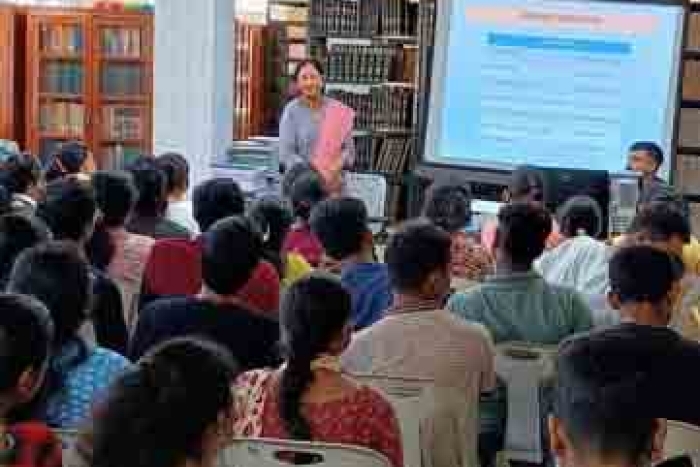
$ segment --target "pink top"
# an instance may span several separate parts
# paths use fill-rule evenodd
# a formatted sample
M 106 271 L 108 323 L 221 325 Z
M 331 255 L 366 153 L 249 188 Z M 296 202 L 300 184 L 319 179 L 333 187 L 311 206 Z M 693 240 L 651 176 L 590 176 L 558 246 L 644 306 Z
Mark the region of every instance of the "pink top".
M 303 224 L 298 224 L 289 231 L 283 245 L 283 254 L 296 253 L 300 255 L 314 268 L 318 267 L 324 254 L 323 248 L 320 242 L 312 232 L 307 223 Z
M 498 221 L 489 221 L 483 227 L 481 233 L 481 244 L 489 253 L 493 254 L 495 240 Z M 552 222 L 552 231 L 547 239 L 546 246 L 548 250 L 553 248 L 560 244 L 564 239 L 560 232 L 558 223 L 554 219 Z
M 355 391 L 342 399 L 316 404 L 304 404 L 302 411 L 305 418 L 310 424 L 313 440 L 317 441 L 353 445 L 368 448 L 385 455 L 390 461 L 393 467 L 403 467 L 403 458 L 400 429 L 392 407 L 378 392 L 366 386 L 361 386 Z M 275 389 L 274 378 L 269 378 L 264 389 L 265 399 L 262 415 L 262 438 L 289 439 L 279 414 L 279 406 Z M 270 370 L 257 370 L 242 374 L 235 383 L 236 387 L 254 386 L 258 378 L 265 378 Z
M 486 249 L 471 238 L 464 232 L 456 232 L 451 235 L 452 244 L 451 248 L 452 272 L 453 276 L 474 281 L 482 281 L 487 276 L 491 274 L 493 269 L 493 261 L 490 255 Z

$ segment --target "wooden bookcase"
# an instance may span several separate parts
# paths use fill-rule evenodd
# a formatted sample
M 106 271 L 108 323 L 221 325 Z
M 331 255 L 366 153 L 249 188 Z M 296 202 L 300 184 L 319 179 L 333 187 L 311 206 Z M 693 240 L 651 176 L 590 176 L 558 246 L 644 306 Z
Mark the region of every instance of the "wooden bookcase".
M 264 132 L 265 118 L 265 97 L 264 93 L 266 84 L 265 61 L 264 53 L 268 30 L 265 25 L 255 24 L 249 24 L 241 20 L 236 20 L 234 27 L 234 126 L 233 131 L 234 139 L 243 140 L 253 136 L 259 136 Z
M 0 4 L 0 139 L 4 139 L 15 140 L 15 90 L 14 86 L 15 80 L 15 7 Z
M 25 145 L 28 150 L 42 158 L 49 156 L 56 146 L 66 141 L 77 140 L 84 142 L 92 151 L 100 168 L 112 168 L 121 166 L 125 160 L 137 154 L 150 154 L 152 145 L 152 100 L 153 62 L 152 57 L 153 23 L 151 14 L 139 12 L 106 12 L 88 9 L 32 8 L 26 10 L 26 34 Z

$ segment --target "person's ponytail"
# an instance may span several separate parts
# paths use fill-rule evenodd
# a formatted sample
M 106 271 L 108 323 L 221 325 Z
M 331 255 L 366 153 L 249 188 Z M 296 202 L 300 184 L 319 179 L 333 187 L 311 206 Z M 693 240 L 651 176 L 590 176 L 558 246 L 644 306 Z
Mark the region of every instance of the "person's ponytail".
M 289 358 L 286 365 L 282 373 L 280 381 L 280 414 L 286 430 L 291 438 L 296 440 L 307 441 L 312 439 L 310 425 L 301 412 L 301 399 L 304 393 L 313 381 L 313 373 L 311 369 L 311 359 L 307 356 L 302 356 Z

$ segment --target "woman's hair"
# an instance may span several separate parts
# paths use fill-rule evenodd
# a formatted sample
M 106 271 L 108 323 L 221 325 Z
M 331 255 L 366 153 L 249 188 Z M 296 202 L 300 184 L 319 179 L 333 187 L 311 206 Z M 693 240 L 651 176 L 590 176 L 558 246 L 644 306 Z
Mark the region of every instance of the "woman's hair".
M 25 194 L 29 188 L 39 183 L 42 176 L 41 167 L 37 160 L 32 156 L 23 154 L 10 157 L 3 167 L 2 174 L 2 183 L 11 195 L 18 194 Z
M 166 153 L 156 157 L 156 163 L 161 170 L 165 173 L 167 180 L 167 190 L 169 194 L 179 190 L 187 190 L 189 183 L 189 165 L 185 157 L 177 153 Z
M 535 168 L 530 166 L 519 166 L 512 173 L 508 187 L 511 199 L 514 202 L 521 201 L 525 198 L 530 197 L 537 201 L 544 202 L 545 183 L 541 172 Z
M 23 251 L 51 238 L 51 233 L 44 223 L 35 217 L 30 217 L 17 214 L 9 214 L 0 217 L 0 284 L 4 286 L 6 283 L 11 270 L 17 258 Z
M 449 233 L 451 233 L 463 230 L 471 220 L 471 200 L 469 189 L 463 186 L 447 184 L 449 185 L 436 185 L 430 188 L 427 195 L 423 210 L 423 215 L 431 222 Z
M 172 467 L 185 464 L 188 459 L 201 460 L 204 437 L 208 430 L 216 425 L 222 415 L 232 409 L 231 383 L 237 375 L 236 366 L 227 352 L 211 342 L 189 338 L 180 338 L 165 343 L 155 348 L 138 363 L 136 368 L 120 377 L 113 385 L 106 400 L 97 412 L 93 423 L 91 467 Z
M 281 376 L 279 388 L 280 416 L 290 437 L 299 440 L 311 440 L 310 425 L 301 413 L 301 398 L 314 379 L 311 367 L 312 361 L 327 351 L 333 339 L 337 337 L 349 321 L 351 310 L 351 299 L 349 294 L 337 280 L 329 276 L 313 274 L 294 283 L 287 291 L 282 301 L 280 313 L 281 343 L 286 363 Z
M 293 213 L 295 217 L 308 222 L 314 207 L 324 200 L 327 196 L 321 177 L 318 173 L 312 170 L 308 170 L 299 174 L 291 184 L 290 197 Z
M 286 236 L 293 222 L 293 217 L 291 212 L 287 209 L 282 200 L 276 197 L 264 197 L 257 201 L 250 210 L 249 216 L 263 235 L 263 253 L 264 259 L 271 263 L 276 269 L 280 277 L 284 277 L 284 261 L 281 255 L 282 247 Z
M 558 217 L 561 233 L 567 237 L 574 237 L 582 232 L 591 237 L 597 237 L 601 234 L 602 224 L 602 212 L 600 207 L 596 200 L 588 196 L 574 196 L 565 202 L 559 210 Z
M 59 147 L 52 156 L 46 168 L 45 178 L 47 182 L 69 175 L 79 174 L 88 156 L 88 150 L 85 144 L 78 142 L 67 142 Z
M 167 178 L 165 174 L 155 162 L 152 158 L 143 156 L 133 162 L 128 168 L 138 192 L 137 200 L 134 206 L 134 210 L 138 215 L 146 217 L 158 217 L 164 214 L 167 208 Z
M 316 69 L 320 76 L 324 76 L 325 75 L 323 67 L 320 61 L 314 58 L 306 58 L 298 63 L 294 70 L 293 77 L 295 82 L 297 81 L 303 69 L 307 66 L 311 66 Z

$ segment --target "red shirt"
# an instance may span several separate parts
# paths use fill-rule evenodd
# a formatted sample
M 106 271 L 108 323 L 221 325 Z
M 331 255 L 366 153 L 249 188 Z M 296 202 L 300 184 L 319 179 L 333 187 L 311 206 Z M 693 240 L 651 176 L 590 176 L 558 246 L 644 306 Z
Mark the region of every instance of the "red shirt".
M 152 297 L 185 296 L 195 296 L 201 291 L 202 281 L 202 271 L 201 264 L 202 244 L 199 238 L 194 240 L 184 239 L 170 239 L 158 240 L 153 247 L 144 274 L 144 295 Z M 247 284 L 237 293 L 238 297 L 255 311 L 268 316 L 277 316 L 280 298 L 280 280 L 276 270 L 269 262 L 261 261 L 253 273 Z
M 38 422 L 29 422 L 10 426 L 7 433 L 12 439 L 13 445 L 10 450 L 2 454 L 2 465 L 6 467 L 62 467 L 62 454 L 61 443 L 47 426 Z
M 318 267 L 324 254 L 324 249 L 320 242 L 311 230 L 307 223 L 302 225 L 297 225 L 290 230 L 285 239 L 283 246 L 283 256 L 292 253 L 296 253 L 300 255 L 314 268 Z

